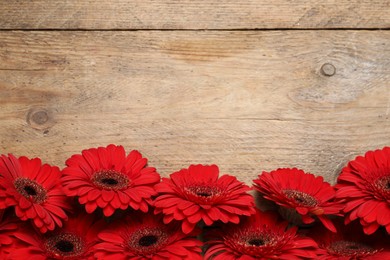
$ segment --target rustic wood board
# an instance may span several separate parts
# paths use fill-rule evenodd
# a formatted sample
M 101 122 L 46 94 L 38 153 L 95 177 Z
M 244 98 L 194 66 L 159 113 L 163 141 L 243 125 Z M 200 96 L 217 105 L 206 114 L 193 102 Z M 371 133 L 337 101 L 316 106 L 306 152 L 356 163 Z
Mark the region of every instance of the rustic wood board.
M 239 179 L 249 183 L 263 170 L 270 170 L 280 167 L 299 167 L 333 181 L 347 161 L 368 150 L 389 145 L 390 129 L 390 31 L 321 31 L 226 31 L 220 32 L 204 31 L 185 31 L 81 32 L 56 31 L 44 32 L 0 32 L 0 153 L 13 153 L 17 155 L 39 156 L 46 162 L 63 166 L 65 159 L 85 148 L 103 146 L 111 143 L 122 144 L 128 149 L 137 149 L 150 159 L 150 165 L 155 166 L 163 176 L 194 163 L 218 163 L 222 172 L 237 175 Z
M 297 1 L 283 0 L 249 0 L 245 1 L 229 0 L 222 1 L 216 0 L 183 0 L 179 1 L 165 0 L 112 0 L 108 1 L 98 0 L 94 1 L 66 0 L 36 0 L 32 1 L 2 0 L 0 4 L 0 29 L 7 29 L 144 29 L 227 29 L 284 28 L 390 28 L 390 0 L 301 0 Z

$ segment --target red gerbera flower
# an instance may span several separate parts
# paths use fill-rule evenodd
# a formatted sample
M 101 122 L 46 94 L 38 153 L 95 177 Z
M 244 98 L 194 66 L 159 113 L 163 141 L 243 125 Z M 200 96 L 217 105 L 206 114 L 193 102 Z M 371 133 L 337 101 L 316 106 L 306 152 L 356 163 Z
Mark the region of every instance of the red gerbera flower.
M 12 245 L 14 238 L 13 239 L 13 234 L 18 228 L 18 222 L 16 219 L 10 218 L 5 218 L 4 215 L 4 210 L 0 210 L 0 259 L 6 259 L 6 257 L 10 252 L 12 249 Z
M 106 147 L 92 148 L 84 151 L 80 154 L 74 155 L 66 161 L 67 166 L 63 171 L 62 181 L 64 186 L 65 192 L 68 196 L 78 196 L 79 204 L 85 204 L 85 208 L 88 213 L 92 213 L 97 207 L 102 208 L 105 216 L 111 216 L 117 208 L 124 210 L 130 207 L 136 210 L 140 210 L 144 212 L 148 212 L 148 206 L 151 202 L 151 196 L 156 195 L 153 186 L 160 181 L 160 177 L 155 168 L 151 167 L 145 167 L 148 161 L 137 151 L 133 150 L 126 156 L 125 149 L 121 146 L 109 145 Z
M 75 217 L 70 217 L 68 221 L 64 223 L 62 228 L 50 233 L 49 232 L 43 235 L 36 232 L 32 229 L 28 227 L 24 227 L 14 234 L 19 241 L 18 246 L 13 248 L 9 255 L 8 259 L 13 260 L 28 259 L 41 260 L 58 259 L 63 260 L 90 259 L 94 259 L 92 247 L 96 244 L 98 232 L 103 229 L 104 222 L 100 221 L 95 221 L 93 215 L 82 214 Z
M 185 234 L 191 232 L 199 221 L 203 220 L 206 225 L 210 225 L 214 222 L 220 220 L 225 223 L 229 222 L 238 223 L 240 215 L 248 216 L 255 213 L 254 198 L 246 192 L 251 189 L 243 183 L 238 181 L 235 176 L 224 175 L 219 178 L 219 168 L 215 165 L 208 166 L 200 165 L 192 165 L 187 169 L 183 169 L 170 175 L 170 178 L 163 178 L 162 182 L 154 186 L 161 195 L 157 197 L 154 204 L 156 208 L 155 213 L 164 213 L 164 223 L 170 223 L 173 219 L 182 221 L 182 229 Z
M 95 247 L 95 256 L 99 259 L 115 260 L 124 259 L 136 259 L 140 260 L 147 259 L 154 259 L 158 260 L 169 259 L 186 259 L 193 260 L 202 259 L 201 254 L 201 242 L 193 237 L 182 233 L 180 229 L 180 225 L 175 224 L 167 225 L 162 222 L 161 217 L 149 214 L 135 214 L 114 224 L 110 227 L 102 232 L 98 235 L 101 241 Z
M 266 199 L 273 201 L 283 208 L 292 209 L 300 215 L 303 223 L 308 224 L 312 223 L 316 220 L 312 217 L 315 216 L 331 231 L 336 232 L 335 227 L 326 215 L 339 214 L 339 213 L 343 206 L 339 203 L 335 203 L 333 200 L 335 196 L 335 189 L 328 183 L 323 181 L 323 177 L 319 176 L 318 177 L 295 168 L 292 169 L 286 168 L 284 169 L 278 169 L 269 173 L 267 172 L 263 172 L 258 179 L 254 180 L 255 189 L 262 193 Z
M 359 218 L 366 234 L 371 234 L 375 232 L 379 226 L 385 226 L 388 233 L 390 233 L 390 147 L 386 147 L 381 150 L 369 151 L 363 156 L 356 157 L 355 160 L 349 162 L 347 166 L 343 169 L 338 179 L 336 198 L 347 201 L 344 210 L 346 213 L 346 223 Z
M 244 222 L 237 225 L 231 225 L 223 228 L 213 234 L 213 238 L 207 242 L 209 246 L 205 254 L 205 259 L 224 260 L 234 260 L 243 259 L 247 260 L 268 259 L 284 259 L 289 260 L 307 258 L 315 258 L 318 247 L 316 243 L 310 238 L 296 236 L 297 227 L 287 229 L 288 223 L 285 221 L 282 222 L 278 220 L 278 215 L 274 212 L 264 212 L 258 211 L 256 215 L 250 217 Z
M 321 226 L 317 226 L 308 230 L 307 235 L 312 238 L 318 243 L 319 248 L 319 255 L 318 259 L 325 260 L 354 260 L 358 259 L 375 260 L 390 259 L 390 247 L 388 243 L 389 238 L 384 236 L 383 233 L 377 233 L 370 236 L 364 235 L 358 222 L 354 222 L 346 226 L 340 221 L 336 221 L 337 233 L 330 232 Z
M 34 225 L 44 234 L 47 230 L 52 230 L 57 226 L 62 226 L 62 222 L 68 218 L 64 210 L 71 208 L 67 202 L 67 198 L 62 189 L 61 185 L 58 181 L 61 175 L 60 170 L 56 167 L 46 164 L 42 165 L 40 158 L 29 159 L 25 156 L 17 158 L 10 154 L 8 157 L 3 154 L 0 158 L 0 209 L 4 209 L 8 207 L 14 206 L 17 217 L 24 221 L 31 219 Z

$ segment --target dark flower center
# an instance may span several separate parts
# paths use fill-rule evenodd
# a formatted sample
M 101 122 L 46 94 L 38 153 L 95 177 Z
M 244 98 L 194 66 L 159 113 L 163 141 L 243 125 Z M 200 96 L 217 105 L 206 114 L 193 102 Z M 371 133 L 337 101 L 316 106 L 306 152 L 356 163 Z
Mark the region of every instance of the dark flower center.
M 19 194 L 23 196 L 28 199 L 32 199 L 34 203 L 40 204 L 41 203 L 45 201 L 47 196 L 47 191 L 39 184 L 35 181 L 27 178 L 18 178 L 14 181 L 14 185 Z
M 122 173 L 112 170 L 103 170 L 97 172 L 93 174 L 91 180 L 95 185 L 96 186 L 103 189 L 112 190 L 119 190 L 128 187 L 129 181 L 128 177 Z
M 222 194 L 222 193 L 219 187 L 214 186 L 202 185 L 193 185 L 195 186 L 186 187 L 185 190 L 187 194 L 189 197 L 195 199 L 193 200 L 200 199 L 204 202 L 205 201 L 213 200 L 216 196 L 218 196 Z
M 62 260 L 62 257 L 78 257 L 82 256 L 85 250 L 85 246 L 83 242 L 82 238 L 74 234 L 68 233 L 61 233 L 48 238 L 45 242 L 45 247 L 48 254 L 54 257 L 60 257 Z
M 157 252 L 166 245 L 169 237 L 169 235 L 167 231 L 161 228 L 153 227 L 141 227 L 140 229 L 134 232 L 129 235 L 127 244 L 129 249 L 138 255 L 147 255 L 152 254 Z
M 374 181 L 374 182 L 371 187 L 372 187 L 374 192 L 377 196 L 386 200 L 389 200 L 390 198 L 390 176 L 384 176 Z
M 294 200 L 297 204 L 308 207 L 312 207 L 316 206 L 318 202 L 317 201 L 314 197 L 306 193 L 300 191 L 294 190 L 283 190 L 283 192 L 287 198 Z
M 34 187 L 26 185 L 24 188 L 24 190 L 28 195 L 32 196 L 36 196 L 37 194 L 37 193 L 34 188 Z
M 118 183 L 118 181 L 112 178 L 104 178 L 106 179 L 102 179 L 101 181 L 103 184 L 110 185 L 117 185 Z
M 386 176 L 384 177 L 379 179 L 378 181 L 378 185 L 382 188 L 384 189 L 382 190 L 390 191 L 390 176 Z
M 268 259 L 267 255 L 268 256 L 274 255 L 286 242 L 292 239 L 289 234 L 284 233 L 279 233 L 269 229 L 265 226 L 261 227 L 256 227 L 254 226 L 245 228 L 241 227 L 235 228 L 227 232 L 223 239 L 225 245 L 232 249 L 233 251 L 252 256 L 256 258 L 260 256 Z
M 140 246 L 142 246 L 147 247 L 152 245 L 156 243 L 157 243 L 158 239 L 156 236 L 152 235 L 146 235 L 148 236 L 144 236 L 139 239 L 139 242 L 138 242 Z
M 57 242 L 55 246 L 58 250 L 65 253 L 72 252 L 74 248 L 73 242 L 72 244 L 71 242 L 64 240 L 60 240 L 62 241 Z
M 248 242 L 249 245 L 254 246 L 261 246 L 265 244 L 265 241 L 263 239 L 255 238 L 254 239 L 250 239 Z
M 363 256 L 373 254 L 379 251 L 367 245 L 360 243 L 352 241 L 348 241 L 340 240 L 341 241 L 336 241 L 330 244 L 327 249 L 330 253 L 340 256 Z
M 210 197 L 212 194 L 213 193 L 207 192 L 197 192 L 196 195 L 203 197 Z

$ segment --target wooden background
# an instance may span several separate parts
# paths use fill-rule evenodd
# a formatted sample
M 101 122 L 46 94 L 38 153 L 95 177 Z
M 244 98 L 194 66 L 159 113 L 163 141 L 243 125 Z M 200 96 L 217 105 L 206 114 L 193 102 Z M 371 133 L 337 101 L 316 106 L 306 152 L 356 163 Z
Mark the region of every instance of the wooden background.
M 149 158 L 149 164 L 165 175 L 195 163 L 218 164 L 222 172 L 233 174 L 249 184 L 261 171 L 284 167 L 299 167 L 333 182 L 343 166 L 357 155 L 390 144 L 390 0 L 324 0 L 320 1 L 256 0 L 241 1 L 193 0 L 152 0 L 68 1 L 38 0 L 26 1 L 0 0 L 0 153 L 11 153 L 33 157 L 39 156 L 46 162 L 63 167 L 65 159 L 85 148 L 103 146 L 112 143 L 124 145 L 127 150 L 137 149 Z

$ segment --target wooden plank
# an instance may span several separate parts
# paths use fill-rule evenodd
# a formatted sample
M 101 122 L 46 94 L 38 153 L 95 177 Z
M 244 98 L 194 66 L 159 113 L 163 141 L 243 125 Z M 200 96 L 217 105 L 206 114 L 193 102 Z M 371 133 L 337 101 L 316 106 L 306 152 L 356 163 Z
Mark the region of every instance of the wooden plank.
M 245 1 L 227 0 L 223 1 L 215 0 L 184 0 L 180 1 L 164 0 L 159 1 L 151 0 L 115 0 L 105 1 L 101 0 L 91 1 L 69 0 L 36 0 L 32 1 L 2 0 L 0 6 L 0 28 L 5 29 L 233 29 L 278 28 L 390 28 L 390 0 L 302 0 L 298 1 L 280 0 L 267 1 L 263 0 L 249 0 Z
M 39 156 L 46 162 L 63 166 L 65 159 L 85 148 L 101 146 L 111 143 L 122 144 L 128 149 L 138 149 L 150 159 L 150 163 L 164 175 L 194 163 L 217 163 L 224 173 L 230 173 L 249 183 L 263 170 L 270 170 L 280 167 L 299 167 L 316 174 L 324 175 L 328 181 L 333 181 L 347 161 L 368 150 L 389 145 L 390 129 L 390 44 L 390 31 L 295 31 L 155 32 L 147 31 L 125 32 L 0 32 L 0 153 L 13 153 L 18 155 Z

